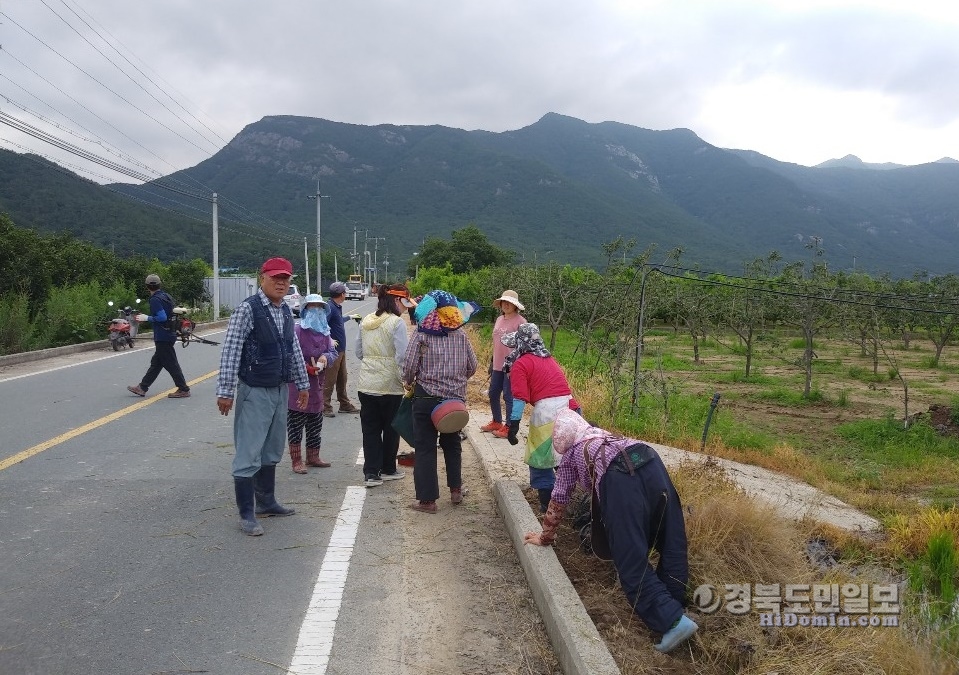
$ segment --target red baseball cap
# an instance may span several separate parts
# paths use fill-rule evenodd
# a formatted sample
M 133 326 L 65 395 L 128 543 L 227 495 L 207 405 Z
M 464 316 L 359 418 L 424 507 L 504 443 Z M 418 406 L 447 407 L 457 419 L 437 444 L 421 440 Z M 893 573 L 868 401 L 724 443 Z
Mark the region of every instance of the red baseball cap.
M 287 275 L 291 277 L 295 276 L 293 272 L 292 264 L 287 259 L 280 257 L 274 257 L 263 263 L 260 272 L 271 276 Z

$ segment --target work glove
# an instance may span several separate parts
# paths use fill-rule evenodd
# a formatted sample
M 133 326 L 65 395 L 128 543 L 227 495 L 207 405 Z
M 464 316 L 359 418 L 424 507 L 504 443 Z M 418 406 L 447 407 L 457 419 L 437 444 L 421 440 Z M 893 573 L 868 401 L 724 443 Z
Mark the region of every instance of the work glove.
M 145 314 L 141 313 L 139 313 L 135 315 L 134 319 L 138 322 L 146 322 L 149 320 L 149 316 Z
M 338 340 L 334 339 L 332 340 L 331 340 L 333 347 L 336 348 L 340 345 L 339 344 Z
M 321 370 L 319 367 L 311 365 L 307 365 L 306 368 L 308 375 L 312 376 L 316 376 Z
M 362 316 L 359 314 L 352 314 L 348 317 L 358 323 L 362 320 Z
M 510 420 L 509 425 L 509 429 L 507 437 L 508 442 L 512 445 L 518 444 L 518 439 L 517 435 L 519 430 L 520 420 Z

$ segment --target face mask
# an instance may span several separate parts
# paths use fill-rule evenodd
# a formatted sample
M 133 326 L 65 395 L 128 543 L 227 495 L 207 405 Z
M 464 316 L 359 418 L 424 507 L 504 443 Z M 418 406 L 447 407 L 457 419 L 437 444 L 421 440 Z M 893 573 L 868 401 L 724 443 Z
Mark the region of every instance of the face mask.
M 303 328 L 326 335 L 329 335 L 330 330 L 328 324 L 326 314 L 321 308 L 311 307 L 302 312 L 300 324 Z

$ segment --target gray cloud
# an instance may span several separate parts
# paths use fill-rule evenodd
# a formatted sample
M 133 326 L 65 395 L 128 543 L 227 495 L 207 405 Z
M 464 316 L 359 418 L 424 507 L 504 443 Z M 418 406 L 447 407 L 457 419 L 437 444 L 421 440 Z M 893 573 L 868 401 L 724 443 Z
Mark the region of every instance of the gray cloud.
M 814 140 L 824 157 L 872 153 L 872 161 L 926 161 L 959 152 L 956 20 L 853 6 L 835 8 L 813 5 L 802 11 L 777 10 L 771 3 L 554 2 L 402 2 L 322 3 L 292 0 L 267 5 L 246 0 L 141 2 L 89 0 L 82 11 L 73 0 L 10 0 L 0 7 L 0 72 L 51 105 L 57 114 L 32 100 L 9 81 L 0 79 L 0 94 L 56 118 L 64 114 L 163 173 L 199 162 L 249 124 L 267 115 L 305 115 L 361 124 L 433 124 L 498 131 L 523 127 L 552 110 L 594 122 L 613 120 L 653 129 L 688 127 L 711 142 L 755 149 L 787 161 L 807 161 Z M 54 9 L 94 43 L 98 40 L 68 8 L 100 26 L 144 61 L 135 63 L 190 112 L 190 116 L 165 99 L 173 115 L 138 88 L 50 11 Z M 859 141 L 841 123 L 797 125 L 803 113 L 851 101 L 863 96 L 861 115 L 889 128 Z M 775 108 L 777 93 L 763 94 L 769 81 L 813 92 L 802 100 L 803 110 Z M 758 104 L 770 106 L 769 129 L 760 130 L 748 112 Z M 16 26 L 14 20 L 96 79 L 75 70 Z M 11 58 L 18 58 L 57 84 L 61 92 L 39 81 Z M 60 92 L 69 94 L 110 123 L 98 120 Z M 134 72 L 120 57 L 102 47 L 125 71 Z M 139 111 L 102 87 L 97 80 L 138 107 Z M 725 100 L 722 115 L 709 106 Z M 202 119 L 217 135 L 198 125 L 193 116 Z M 726 88 L 744 99 L 728 101 Z M 0 140 L 14 135 L 2 126 Z M 896 145 L 907 135 L 911 144 Z

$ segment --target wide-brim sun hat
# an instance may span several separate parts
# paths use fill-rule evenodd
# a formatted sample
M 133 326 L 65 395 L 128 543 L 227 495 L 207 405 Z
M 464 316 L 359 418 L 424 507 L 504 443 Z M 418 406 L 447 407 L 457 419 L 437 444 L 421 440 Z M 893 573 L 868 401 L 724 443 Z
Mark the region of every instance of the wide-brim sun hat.
M 498 309 L 500 309 L 502 301 L 508 302 L 516 307 L 519 311 L 524 311 L 525 309 L 524 305 L 519 301 L 518 294 L 512 290 L 507 290 L 502 293 L 501 297 L 493 301 L 492 305 Z
M 317 304 L 324 308 L 327 307 L 327 303 L 320 294 L 309 294 L 302 300 L 303 307 L 306 307 L 312 304 Z

